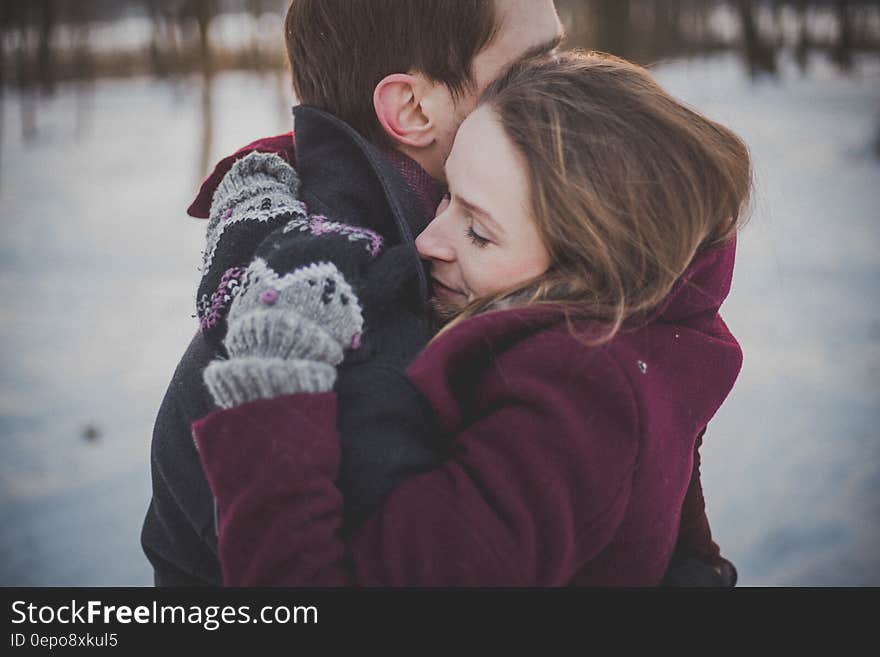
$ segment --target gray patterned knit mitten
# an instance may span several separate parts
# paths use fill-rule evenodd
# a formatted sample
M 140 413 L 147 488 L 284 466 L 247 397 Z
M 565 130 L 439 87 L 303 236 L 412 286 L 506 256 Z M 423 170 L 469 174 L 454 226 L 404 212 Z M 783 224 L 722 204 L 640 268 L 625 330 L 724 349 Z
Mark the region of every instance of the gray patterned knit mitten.
M 283 158 L 273 153 L 253 152 L 235 162 L 223 178 L 214 193 L 206 233 L 206 246 L 202 269 L 207 272 L 224 230 L 242 221 L 252 221 L 264 222 L 283 214 L 306 217 L 306 208 L 297 197 L 300 183 L 297 173 Z
M 213 361 L 203 372 L 204 380 L 218 406 L 228 408 L 253 400 L 303 392 L 323 392 L 331 390 L 336 380 L 336 366 L 342 362 L 346 350 L 359 348 L 363 322 L 362 309 L 351 287 L 334 264 L 323 262 L 303 266 L 281 277 L 261 258 L 256 258 L 248 268 L 241 289 L 234 299 L 228 315 L 228 329 L 224 342 L 230 359 Z

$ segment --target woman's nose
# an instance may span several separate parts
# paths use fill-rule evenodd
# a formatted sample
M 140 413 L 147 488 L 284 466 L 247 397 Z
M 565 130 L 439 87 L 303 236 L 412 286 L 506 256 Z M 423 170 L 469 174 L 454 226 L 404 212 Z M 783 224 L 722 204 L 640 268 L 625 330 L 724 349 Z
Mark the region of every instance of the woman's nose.
M 455 258 L 455 253 L 450 241 L 444 234 L 443 225 L 441 222 L 442 214 L 432 221 L 418 236 L 415 241 L 416 247 L 420 255 L 424 259 L 432 260 L 453 261 Z

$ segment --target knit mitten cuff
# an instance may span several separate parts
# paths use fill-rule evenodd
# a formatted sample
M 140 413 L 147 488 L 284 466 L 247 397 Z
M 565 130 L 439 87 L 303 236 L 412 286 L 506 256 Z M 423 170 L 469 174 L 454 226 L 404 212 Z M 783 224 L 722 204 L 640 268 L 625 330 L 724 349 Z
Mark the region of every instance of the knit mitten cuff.
M 335 366 L 342 362 L 344 358 L 343 347 L 337 339 L 326 330 L 313 321 L 303 316 L 293 308 L 278 307 L 248 311 L 230 322 L 224 344 L 231 358 L 240 357 L 255 357 L 273 359 L 302 360 L 312 360 Z
M 203 372 L 203 379 L 218 407 L 229 408 L 259 399 L 269 399 L 289 394 L 326 392 L 332 390 L 336 377 L 336 370 L 333 366 L 317 361 L 272 359 L 251 357 L 211 362 Z
M 207 274 L 224 231 L 231 226 L 243 222 L 257 223 L 268 225 L 280 217 L 288 219 L 305 217 L 307 213 L 304 204 L 297 198 L 299 179 L 294 169 L 277 154 L 254 152 L 235 162 L 215 191 L 206 232 L 206 244 L 202 267 L 203 274 Z
M 276 190 L 285 192 L 296 198 L 299 187 L 299 178 L 295 171 L 285 160 L 275 153 L 254 152 L 236 161 L 221 181 L 214 192 L 210 214 L 212 219 L 243 200 L 259 194 L 258 190 Z

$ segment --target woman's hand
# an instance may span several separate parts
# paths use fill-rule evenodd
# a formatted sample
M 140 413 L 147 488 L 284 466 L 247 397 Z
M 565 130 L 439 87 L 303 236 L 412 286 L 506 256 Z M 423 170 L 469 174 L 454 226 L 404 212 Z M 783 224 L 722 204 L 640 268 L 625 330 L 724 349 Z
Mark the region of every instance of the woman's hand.
M 227 333 L 224 342 L 230 359 L 214 361 L 204 371 L 204 380 L 219 407 L 227 408 L 253 400 L 303 392 L 325 392 L 331 390 L 336 380 L 336 366 L 341 363 L 347 349 L 358 349 L 363 328 L 362 310 L 354 291 L 336 266 L 328 262 L 309 264 L 280 277 L 262 258 L 257 258 L 249 267 L 230 310 Z
M 213 192 L 202 265 L 202 277 L 197 294 L 197 313 L 202 331 L 214 347 L 218 348 L 226 328 L 225 318 L 232 300 L 232 292 L 240 282 L 241 273 L 253 261 L 255 248 L 277 229 L 291 221 L 304 221 L 307 214 L 305 206 L 297 197 L 299 182 L 296 172 L 284 159 L 272 153 L 254 152 L 234 163 Z
M 348 351 L 360 349 L 365 314 L 371 323 L 393 305 L 411 277 L 411 267 L 420 266 L 411 248 L 400 245 L 385 250 L 382 237 L 368 228 L 342 223 L 320 215 L 311 215 L 296 197 L 299 185 L 297 174 L 283 159 L 273 154 L 253 153 L 235 163 L 214 194 L 206 257 L 210 259 L 225 227 L 241 222 L 262 223 L 263 213 L 284 221 L 262 239 L 247 267 L 232 268 L 233 276 L 208 285 L 212 289 L 220 285 L 223 303 L 208 324 L 229 358 L 212 362 L 202 376 L 218 407 L 229 408 L 250 401 L 303 392 L 325 392 L 333 389 L 337 376 L 336 367 L 342 363 Z M 376 345 L 362 350 L 349 363 L 369 359 Z M 214 274 L 231 263 L 226 259 Z M 227 239 L 242 237 L 237 233 Z

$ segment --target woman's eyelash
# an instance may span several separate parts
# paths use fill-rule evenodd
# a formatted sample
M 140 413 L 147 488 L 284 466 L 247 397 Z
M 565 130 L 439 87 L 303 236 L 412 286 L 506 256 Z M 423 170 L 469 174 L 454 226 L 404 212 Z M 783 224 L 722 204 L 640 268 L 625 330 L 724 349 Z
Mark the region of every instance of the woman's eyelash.
M 473 226 L 471 224 L 466 231 L 466 236 L 473 244 L 479 248 L 484 248 L 490 244 L 492 241 L 480 235 L 473 230 Z M 443 194 L 442 201 L 451 202 L 451 193 L 447 191 Z
M 479 248 L 484 248 L 491 243 L 489 239 L 483 237 L 475 232 L 472 227 L 469 226 L 466 231 L 466 235 L 470 240 L 473 244 Z

